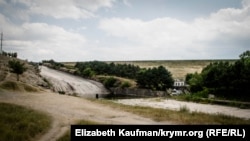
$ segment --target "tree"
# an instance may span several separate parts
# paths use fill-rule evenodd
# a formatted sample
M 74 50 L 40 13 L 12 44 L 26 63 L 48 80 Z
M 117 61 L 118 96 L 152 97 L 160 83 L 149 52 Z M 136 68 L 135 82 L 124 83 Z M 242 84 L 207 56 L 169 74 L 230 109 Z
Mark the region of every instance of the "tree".
M 240 59 L 250 59 L 250 51 L 248 50 L 246 51 L 241 54 L 240 53 L 240 57 L 239 55 Z
M 159 68 L 153 67 L 155 68 L 143 69 L 137 74 L 137 83 L 139 86 L 139 87 L 152 89 L 157 90 L 166 90 L 168 88 L 172 87 L 174 82 L 173 77 L 172 79 L 172 74 L 164 67 L 162 66 L 157 67 Z
M 166 90 L 167 88 L 171 88 L 173 85 L 174 81 L 172 77 L 172 75 L 165 67 L 161 66 L 159 66 L 156 70 L 155 75 L 157 76 L 155 76 L 157 79 L 156 89 L 159 90 Z
M 196 92 L 204 90 L 203 89 L 203 83 L 202 76 L 196 72 L 193 74 L 187 74 L 190 75 L 186 77 L 186 78 L 187 84 L 189 84 L 190 88 L 191 93 L 192 92 Z M 187 78 L 187 77 L 191 77 L 189 78 Z
M 90 77 L 90 78 L 95 75 L 95 72 L 90 69 L 92 68 L 87 68 L 83 70 L 82 75 L 85 77 Z
M 26 64 L 19 62 L 21 61 L 14 60 L 10 60 L 8 63 L 10 68 L 12 69 L 11 72 L 16 73 L 17 77 L 17 81 L 19 81 L 19 75 L 23 74 L 23 71 L 24 73 L 27 69 L 24 65 Z

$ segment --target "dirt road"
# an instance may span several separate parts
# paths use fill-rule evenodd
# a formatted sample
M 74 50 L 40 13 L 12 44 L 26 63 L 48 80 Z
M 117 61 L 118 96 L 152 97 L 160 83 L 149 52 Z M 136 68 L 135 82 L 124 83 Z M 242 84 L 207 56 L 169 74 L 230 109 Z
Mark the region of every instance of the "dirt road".
M 40 141 L 55 141 L 59 137 L 65 132 L 70 129 L 70 125 L 75 123 L 76 121 L 84 119 L 98 122 L 106 124 L 174 124 L 170 122 L 165 122 L 159 123 L 154 121 L 150 119 L 145 118 L 126 112 L 117 110 L 104 105 L 99 104 L 95 103 L 83 98 L 65 95 L 61 95 L 56 93 L 49 92 L 31 93 L 22 93 L 14 92 L 0 91 L 0 102 L 12 103 L 28 107 L 37 110 L 45 112 L 52 116 L 53 122 L 51 129 L 47 133 L 37 140 Z
M 114 101 L 116 102 L 129 105 L 134 105 L 147 106 L 151 107 L 168 109 L 175 110 L 180 110 L 180 108 L 186 108 L 192 112 L 200 112 L 212 114 L 222 114 L 237 117 L 241 118 L 250 119 L 250 109 L 242 109 L 234 107 L 225 106 L 208 104 L 204 104 L 191 102 L 179 101 L 174 100 L 170 99 L 149 98 L 148 98 L 146 99 L 122 99 Z

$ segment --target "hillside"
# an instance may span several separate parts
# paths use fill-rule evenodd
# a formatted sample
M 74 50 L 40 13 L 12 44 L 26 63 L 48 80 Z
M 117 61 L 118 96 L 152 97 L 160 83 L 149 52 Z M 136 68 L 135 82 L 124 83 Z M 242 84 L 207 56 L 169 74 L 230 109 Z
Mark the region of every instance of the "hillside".
M 40 75 L 39 73 L 39 69 L 38 71 L 35 66 L 28 62 L 24 60 L 21 60 L 17 58 L 13 58 L 0 55 L 0 87 L 3 88 L 12 90 L 25 91 L 34 91 L 38 90 L 39 87 L 47 87 L 48 85 Z M 16 59 L 23 63 L 25 63 L 25 67 L 28 69 L 21 75 L 20 76 L 20 80 L 18 83 L 16 80 L 16 74 L 10 72 L 10 70 L 8 66 L 8 62 L 13 59 Z
M 143 61 L 103 61 L 109 63 L 113 62 L 116 64 L 130 64 L 138 66 L 142 68 L 148 68 L 157 67 L 161 65 L 168 69 L 172 74 L 174 78 L 183 79 L 184 79 L 187 73 L 190 73 L 201 72 L 204 67 L 213 62 L 222 61 L 228 61 L 232 63 L 236 61 L 237 60 L 147 60 Z M 65 65 L 70 67 L 74 66 L 76 62 L 61 62 Z
M 168 69 L 172 74 L 173 76 L 173 78 L 184 79 L 187 73 L 193 73 L 197 72 L 200 73 L 204 67 L 213 62 L 222 61 L 226 61 L 224 60 L 157 60 L 153 61 L 118 61 L 114 63 L 116 63 L 125 64 L 123 63 L 137 65 L 141 67 L 142 68 L 148 68 L 157 67 L 161 65 Z M 228 61 L 233 62 L 236 60 L 225 60 Z

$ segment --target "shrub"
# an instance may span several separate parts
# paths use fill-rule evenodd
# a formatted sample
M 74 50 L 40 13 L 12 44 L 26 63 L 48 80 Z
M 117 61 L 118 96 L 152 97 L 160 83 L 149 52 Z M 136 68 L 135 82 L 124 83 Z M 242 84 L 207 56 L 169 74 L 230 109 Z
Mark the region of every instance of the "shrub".
M 121 88 L 127 88 L 131 86 L 131 83 L 130 83 L 126 81 L 121 84 Z

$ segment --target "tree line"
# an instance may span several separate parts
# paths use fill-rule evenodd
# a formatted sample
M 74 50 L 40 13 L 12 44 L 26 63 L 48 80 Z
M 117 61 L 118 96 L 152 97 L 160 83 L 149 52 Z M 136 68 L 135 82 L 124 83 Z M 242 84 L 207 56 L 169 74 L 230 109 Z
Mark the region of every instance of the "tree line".
M 85 77 L 91 77 L 94 75 L 111 75 L 133 79 L 137 82 L 138 87 L 145 88 L 147 88 L 155 90 L 165 90 L 172 87 L 174 82 L 172 75 L 166 68 L 162 66 L 151 68 L 145 69 L 147 68 L 141 68 L 137 66 L 130 64 L 121 64 L 109 63 L 98 61 L 92 61 L 88 62 L 77 62 L 75 66 L 76 69 L 77 67 L 77 74 L 82 76 Z
M 4 56 L 10 57 L 17 58 L 17 54 L 18 55 L 15 51 L 14 53 L 8 52 L 3 51 L 2 54 Z
M 248 88 L 250 85 L 250 51 L 246 51 L 239 56 L 239 60 L 237 60 L 233 63 L 231 63 L 227 61 L 223 61 L 211 63 L 204 68 L 203 69 L 200 74 L 196 73 L 191 73 L 186 75 L 186 81 L 190 86 L 190 90 L 192 93 L 203 92 L 205 97 L 209 94 L 213 94 L 219 97 L 221 97 L 233 99 L 250 100 L 250 89 Z

